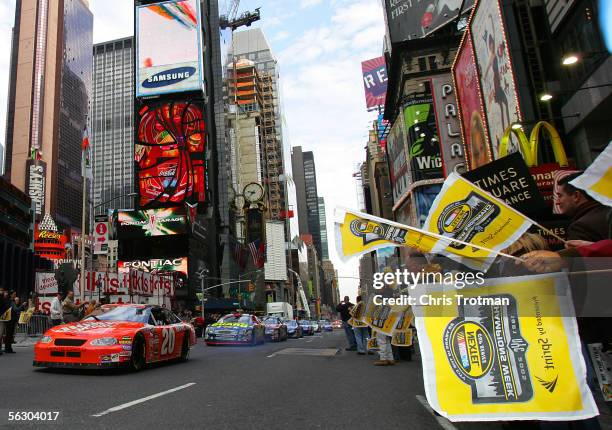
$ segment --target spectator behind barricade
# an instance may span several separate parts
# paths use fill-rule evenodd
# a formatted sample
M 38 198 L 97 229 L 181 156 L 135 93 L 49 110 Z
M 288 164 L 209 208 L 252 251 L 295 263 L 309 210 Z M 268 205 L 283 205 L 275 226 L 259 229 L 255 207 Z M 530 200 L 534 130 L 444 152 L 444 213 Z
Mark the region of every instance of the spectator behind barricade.
M 59 325 L 63 323 L 62 300 L 62 295 L 58 292 L 53 299 L 51 303 L 50 310 L 50 314 L 52 325 L 53 326 Z
M 74 322 L 79 320 L 81 315 L 80 313 L 82 308 L 89 303 L 85 302 L 78 305 L 74 303 L 74 291 L 69 291 L 66 296 L 62 304 L 62 314 L 64 322 Z
M 340 313 L 342 323 L 349 346 L 349 347 L 344 349 L 347 351 L 357 351 L 357 344 L 354 332 L 352 328 L 348 323 L 351 317 L 350 310 L 355 305 L 351 303 L 349 297 L 345 296 L 343 301 L 336 307 L 336 311 Z
M 353 324 L 353 329 L 357 347 L 357 355 L 365 355 L 367 351 L 367 354 L 373 354 L 367 348 L 367 344 L 370 337 L 369 333 L 369 329 L 367 324 L 356 321 L 354 317 L 352 320 Z M 361 296 L 357 296 L 356 301 L 356 306 L 352 310 L 358 309 L 358 312 L 362 313 L 365 311 L 362 309 L 365 305 Z M 356 315 L 353 313 L 353 317 Z
M 21 313 L 27 309 L 27 303 L 22 303 L 20 298 L 14 293 L 10 302 L 11 310 L 11 318 L 7 325 L 5 337 L 6 338 L 5 349 L 5 353 L 15 353 L 11 346 L 15 343 L 14 338 L 16 329 Z
M 11 307 L 10 298 L 8 292 L 2 287 L 0 287 L 0 355 L 3 355 L 2 348 L 3 338 L 5 337 L 7 330 L 7 325 L 11 318 Z

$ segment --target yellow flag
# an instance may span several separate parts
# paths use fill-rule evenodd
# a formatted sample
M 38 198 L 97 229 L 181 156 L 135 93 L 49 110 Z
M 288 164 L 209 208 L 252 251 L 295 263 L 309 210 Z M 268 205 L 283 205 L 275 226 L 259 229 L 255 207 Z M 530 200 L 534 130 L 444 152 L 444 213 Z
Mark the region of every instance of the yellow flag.
M 607 206 L 612 206 L 612 140 L 606 148 L 595 160 L 582 175 L 570 182 L 571 185 L 584 190 L 592 197 L 601 203 Z
M 444 255 L 474 269 L 486 271 L 493 262 L 496 252 L 508 247 L 532 226 L 531 220 L 515 210 L 502 201 L 489 194 L 459 175 L 453 172 L 448 176 L 440 192 L 433 203 L 423 229 L 443 236 L 449 240 L 438 240 L 433 248 L 432 252 Z M 468 246 L 464 243 L 469 243 L 480 247 Z
M 598 412 L 586 380 L 586 372 L 567 275 L 558 273 L 552 274 L 496 279 L 490 279 L 482 286 L 467 287 L 461 290 L 442 284 L 417 285 L 413 293 L 419 305 L 413 306 L 422 357 L 425 392 L 432 408 L 452 421 L 542 420 L 579 420 L 596 416 Z
M 382 248 L 393 246 L 406 246 L 421 250 L 423 252 L 430 252 L 437 241 L 436 237 L 429 237 L 418 229 L 367 214 L 342 208 L 336 208 L 335 217 L 337 249 L 342 260 Z

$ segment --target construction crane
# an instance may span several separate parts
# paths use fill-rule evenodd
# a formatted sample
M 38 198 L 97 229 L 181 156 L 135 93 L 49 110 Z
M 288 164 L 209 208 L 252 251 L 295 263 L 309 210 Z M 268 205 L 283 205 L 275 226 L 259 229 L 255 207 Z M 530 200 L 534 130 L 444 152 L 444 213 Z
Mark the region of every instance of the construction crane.
M 254 12 L 247 11 L 238 16 L 237 15 L 240 0 L 230 0 L 230 3 L 227 14 L 220 16 L 220 28 L 225 29 L 229 28 L 233 31 L 242 26 L 251 26 L 252 23 L 261 19 L 260 12 L 260 8 L 256 8 Z

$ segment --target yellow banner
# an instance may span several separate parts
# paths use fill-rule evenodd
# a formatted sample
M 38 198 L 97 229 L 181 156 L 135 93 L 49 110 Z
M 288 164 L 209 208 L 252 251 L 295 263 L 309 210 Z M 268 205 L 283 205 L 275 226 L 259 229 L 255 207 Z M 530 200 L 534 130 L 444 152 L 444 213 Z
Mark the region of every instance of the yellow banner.
M 450 239 L 437 241 L 432 252 L 442 254 L 474 269 L 485 271 L 490 267 L 496 255 L 495 251 L 500 251 L 513 243 L 525 232 L 529 229 L 533 222 L 509 206 L 504 202 L 492 196 L 457 174 L 453 172 L 448 176 L 440 192 L 434 201 L 423 229 L 435 233 Z M 451 241 L 456 240 L 480 246 L 488 249 L 477 248 L 456 242 Z
M 413 340 L 413 330 L 409 329 L 405 332 L 395 332 L 392 337 L 391 341 L 391 345 L 396 346 L 403 347 L 407 347 L 412 346 Z
M 369 300 L 365 309 L 364 322 L 371 327 L 373 331 L 381 332 L 386 335 L 391 336 L 395 331 L 398 324 L 403 317 L 404 313 L 408 310 L 408 306 L 402 306 L 378 305 L 374 304 L 372 300 Z
M 540 420 L 580 420 L 595 416 L 598 412 L 585 379 L 586 373 L 568 281 L 565 274 L 547 274 L 543 275 L 488 280 L 482 287 L 469 287 L 459 291 L 444 285 L 418 285 L 414 292 L 416 297 L 425 296 L 429 306 L 413 306 L 422 358 L 425 389 L 429 403 L 437 412 L 453 421 Z
M 584 190 L 592 197 L 601 203 L 607 206 L 612 206 L 612 140 L 606 148 L 587 169 L 582 175 L 570 182 L 571 185 Z

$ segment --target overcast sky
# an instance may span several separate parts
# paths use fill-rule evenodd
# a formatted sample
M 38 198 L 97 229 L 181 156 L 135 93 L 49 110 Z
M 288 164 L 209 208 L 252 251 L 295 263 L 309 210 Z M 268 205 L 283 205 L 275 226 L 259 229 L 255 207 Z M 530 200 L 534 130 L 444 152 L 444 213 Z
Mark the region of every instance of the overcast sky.
M 262 27 L 279 62 L 281 79 L 284 113 L 287 127 L 285 134 L 292 146 L 302 146 L 304 151 L 314 151 L 319 195 L 325 198 L 331 259 L 339 271 L 341 295 L 347 294 L 354 298 L 358 280 L 344 277 L 358 277 L 358 261 L 354 259 L 347 263 L 341 263 L 335 250 L 333 223 L 334 206 L 356 207 L 356 186 L 353 174 L 356 164 L 364 159 L 367 140 L 367 129 L 375 115 L 366 111 L 361 74 L 361 61 L 381 55 L 384 30 L 384 19 L 380 0 L 242 0 L 238 13 L 261 7 L 262 21 L 253 25 Z M 94 43 L 133 35 L 132 0 L 90 0 L 90 6 L 94 14 Z M 0 142 L 4 145 L 4 137 L 11 34 L 14 16 L 14 0 L 0 0 L 0 126 Z M 221 7 L 224 11 L 228 0 L 220 0 Z M 229 43 L 229 35 L 223 34 L 224 42 Z

